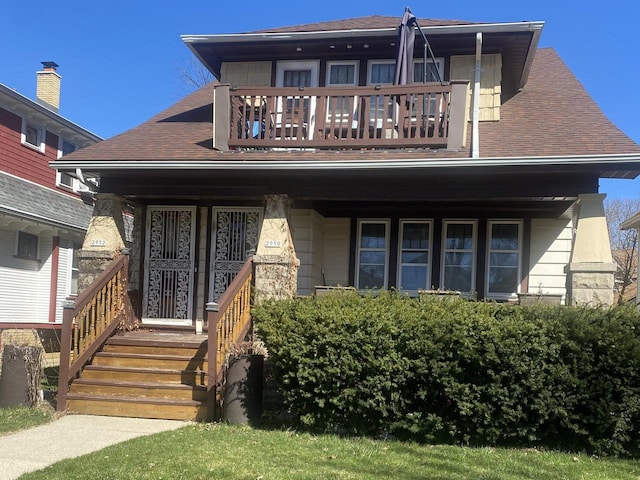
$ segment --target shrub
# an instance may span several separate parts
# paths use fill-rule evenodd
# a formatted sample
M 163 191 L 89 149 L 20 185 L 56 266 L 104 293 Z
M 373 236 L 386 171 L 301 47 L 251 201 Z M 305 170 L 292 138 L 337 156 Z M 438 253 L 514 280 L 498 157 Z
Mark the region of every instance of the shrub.
M 303 425 L 313 429 L 368 435 L 388 435 L 425 442 L 450 442 L 481 445 L 545 446 L 600 454 L 637 455 L 640 441 L 640 320 L 635 308 L 590 309 L 574 307 L 522 306 L 456 300 L 414 299 L 392 292 L 361 296 L 350 291 L 287 301 L 268 301 L 254 308 L 255 323 L 269 350 L 285 401 Z

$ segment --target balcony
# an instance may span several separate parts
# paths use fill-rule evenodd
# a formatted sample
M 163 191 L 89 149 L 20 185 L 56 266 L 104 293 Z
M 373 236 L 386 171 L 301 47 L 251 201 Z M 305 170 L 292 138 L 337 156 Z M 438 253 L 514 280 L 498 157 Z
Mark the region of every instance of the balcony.
M 219 150 L 260 149 L 270 150 L 287 149 L 326 149 L 330 150 L 355 149 L 431 148 L 457 150 L 465 146 L 468 105 L 468 82 L 453 82 L 386 86 L 313 88 L 293 88 L 259 87 L 231 89 L 229 85 L 216 85 L 214 91 L 214 148 Z

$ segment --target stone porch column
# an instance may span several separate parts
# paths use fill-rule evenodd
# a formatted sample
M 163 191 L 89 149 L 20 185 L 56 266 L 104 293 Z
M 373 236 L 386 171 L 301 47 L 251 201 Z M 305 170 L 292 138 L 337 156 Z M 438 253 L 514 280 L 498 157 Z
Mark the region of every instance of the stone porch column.
M 609 238 L 603 203 L 607 194 L 584 194 L 579 196 L 577 203 L 579 209 L 573 246 L 570 263 L 566 266 L 568 303 L 574 305 L 608 306 L 613 304 L 614 274 L 616 266 L 612 258 Z
M 297 274 L 300 262 L 296 256 L 288 219 L 290 201 L 287 195 L 274 194 L 265 196 L 266 207 L 257 249 L 253 260 L 255 271 L 255 303 L 270 298 L 284 299 L 295 297 L 297 290 Z
M 81 250 L 77 252 L 79 271 L 78 290 L 81 291 L 92 283 L 97 276 L 102 272 L 108 263 L 126 247 L 124 223 L 122 218 L 123 204 L 123 199 L 115 194 L 107 193 L 98 193 L 91 220 Z

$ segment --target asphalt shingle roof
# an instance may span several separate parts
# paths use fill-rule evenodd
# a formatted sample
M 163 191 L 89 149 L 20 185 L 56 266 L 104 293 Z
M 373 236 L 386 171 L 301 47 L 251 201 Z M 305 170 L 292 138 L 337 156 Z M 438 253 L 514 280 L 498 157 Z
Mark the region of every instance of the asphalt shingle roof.
M 540 156 L 640 154 L 640 146 L 615 126 L 605 115 L 553 49 L 545 48 L 537 51 L 528 83 L 524 89 L 504 103 L 501 108 L 501 120 L 492 122 L 479 122 L 480 156 L 500 158 Z M 422 158 L 458 158 L 470 156 L 469 145 L 461 152 L 418 150 L 359 151 L 243 151 L 221 152 L 212 149 L 212 108 L 213 88 L 210 83 L 139 126 L 112 138 L 64 156 L 64 161 L 116 161 L 125 160 L 174 162 L 208 160 L 212 161 L 239 160 L 265 161 L 274 160 L 349 160 L 353 159 L 374 160 Z
M 92 207 L 86 204 L 79 199 L 67 195 L 5 173 L 0 171 L 0 212 L 31 219 L 44 223 L 77 229 L 86 230 L 92 215 Z

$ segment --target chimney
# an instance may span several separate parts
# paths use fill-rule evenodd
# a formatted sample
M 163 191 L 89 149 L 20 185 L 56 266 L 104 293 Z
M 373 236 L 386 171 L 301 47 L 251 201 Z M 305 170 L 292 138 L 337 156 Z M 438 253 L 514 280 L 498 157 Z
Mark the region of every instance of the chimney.
M 54 61 L 42 61 L 43 69 L 37 72 L 37 83 L 36 96 L 38 101 L 53 110 L 57 113 L 60 105 L 60 94 L 61 76 L 55 71 L 58 66 Z

